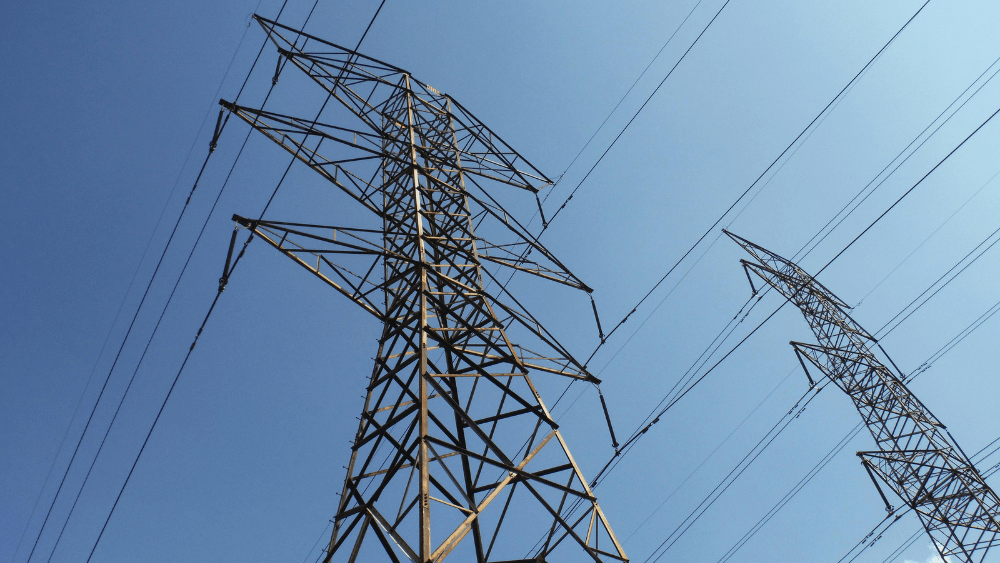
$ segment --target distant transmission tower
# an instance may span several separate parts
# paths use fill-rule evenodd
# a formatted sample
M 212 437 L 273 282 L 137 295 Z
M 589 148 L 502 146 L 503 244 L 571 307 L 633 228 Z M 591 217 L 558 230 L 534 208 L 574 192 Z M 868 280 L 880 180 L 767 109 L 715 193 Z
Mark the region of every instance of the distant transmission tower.
M 917 513 L 940 555 L 976 563 L 984 561 L 989 549 L 1000 542 L 1000 500 L 942 424 L 905 386 L 902 373 L 888 369 L 876 355 L 876 347 L 892 363 L 876 340 L 854 321 L 845 310 L 849 307 L 794 263 L 727 231 L 729 236 L 753 256 L 757 262 L 741 261 L 748 275 L 752 271 L 801 310 L 820 344 L 816 345 L 792 342 L 794 349 L 808 377 L 805 358 L 851 398 L 880 449 L 857 453 L 889 510 L 889 503 L 876 480 L 876 476 Z
M 325 560 L 438 562 L 444 560 L 530 562 L 628 561 L 599 505 L 528 375 L 539 372 L 597 382 L 506 289 L 505 278 L 485 267 L 512 269 L 589 292 L 588 288 L 532 237 L 485 187 L 503 184 L 535 194 L 552 183 L 460 104 L 398 68 L 255 15 L 280 54 L 278 67 L 293 65 L 324 90 L 350 123 L 336 125 L 220 102 L 223 106 L 289 152 L 370 212 L 375 228 L 354 228 L 233 218 L 239 223 L 384 323 Z M 514 331 L 524 340 L 514 344 L 507 336 Z

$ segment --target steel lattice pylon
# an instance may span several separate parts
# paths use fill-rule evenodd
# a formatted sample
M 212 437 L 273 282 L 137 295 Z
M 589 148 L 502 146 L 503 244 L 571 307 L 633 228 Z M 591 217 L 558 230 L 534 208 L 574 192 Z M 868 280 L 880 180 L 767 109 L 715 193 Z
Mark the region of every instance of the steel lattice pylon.
M 628 561 L 529 375 L 538 372 L 597 382 L 520 304 L 486 265 L 517 270 L 590 292 L 487 192 L 485 185 L 506 184 L 533 194 L 552 183 L 452 98 L 413 78 L 408 72 L 255 15 L 279 53 L 278 70 L 291 64 L 327 93 L 356 125 L 353 129 L 222 102 L 222 106 L 285 149 L 366 208 L 381 227 L 354 228 L 233 218 L 381 321 L 383 328 L 325 561 L 440 561 L 449 556 L 461 561 Z M 530 342 L 514 343 L 507 336 L 514 331 Z
M 892 363 L 876 340 L 850 317 L 847 305 L 794 263 L 727 231 L 729 236 L 753 256 L 757 262 L 741 261 L 748 275 L 752 271 L 801 310 L 820 344 L 791 343 L 808 376 L 804 358 L 816 367 L 851 398 L 876 442 L 878 450 L 857 453 L 876 486 L 875 475 L 914 510 L 941 555 L 978 563 L 984 561 L 989 549 L 1000 542 L 1000 500 L 942 424 L 905 386 L 902 374 L 889 369 L 875 354 L 876 347 Z

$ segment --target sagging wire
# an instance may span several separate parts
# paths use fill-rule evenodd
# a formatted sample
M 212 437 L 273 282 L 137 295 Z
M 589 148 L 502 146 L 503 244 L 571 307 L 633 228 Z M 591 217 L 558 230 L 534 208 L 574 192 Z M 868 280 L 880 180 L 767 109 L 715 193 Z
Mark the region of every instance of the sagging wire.
M 760 175 L 740 196 L 686 252 L 677 261 L 667 272 L 640 300 L 612 329 L 605 338 L 603 337 L 584 365 L 588 365 L 590 361 L 604 345 L 609 337 L 631 317 L 648 297 L 656 290 L 677 267 L 681 262 L 687 258 L 690 254 L 704 239 L 736 206 L 786 154 L 810 129 L 815 130 L 814 126 L 824 115 L 828 114 L 831 107 L 835 107 L 835 105 L 867 71 L 871 66 L 908 26 L 926 6 L 930 0 L 926 0 L 920 7 L 904 24 L 882 47 L 866 64 L 835 96 L 813 119 Z M 550 220 L 554 220 L 559 213 L 573 197 L 576 192 L 596 166 L 600 163 L 600 158 L 587 174 L 574 189 L 569 196 L 557 210 Z M 715 19 L 728 3 L 724 4 L 709 23 L 702 31 L 684 54 L 685 56 L 693 47 Z M 563 397 L 569 389 L 573 382 L 570 382 L 553 405 L 553 409 Z M 638 115 L 642 108 L 642 106 L 633 117 L 615 139 L 615 142 Z M 663 80 L 659 86 L 663 84 L 684 57 L 682 56 Z M 607 153 L 610 147 L 602 154 L 601 160 Z M 530 247 L 522 257 L 526 256 L 530 251 Z M 652 93 L 646 102 L 647 103 L 652 97 Z M 514 274 L 510 274 L 512 279 Z M 541 231 L 544 232 L 545 228 Z M 506 282 L 509 283 L 510 279 Z
M 121 488 L 96 540 L 87 559 L 88 563 L 93 556 L 100 541 L 124 491 L 129 481 L 149 439 L 170 397 L 177 382 L 207 323 L 208 319 L 213 311 L 218 300 L 225 288 L 231 274 L 236 265 L 245 253 L 246 249 L 253 237 L 251 231 L 251 235 L 245 242 L 242 249 L 230 266 L 229 261 L 232 254 L 232 244 L 236 239 L 235 231 L 231 243 L 230 250 L 227 256 L 227 263 L 222 276 L 219 281 L 219 284 L 216 295 L 204 319 L 201 324 L 180 368 L 167 394 L 149 431 Z M 204 223 L 196 241 L 189 254 L 186 262 L 163 309 L 155 327 L 146 346 L 147 351 L 153 338 L 172 299 L 195 250 L 197 247 L 212 215 L 226 187 L 234 169 L 248 141 L 253 129 L 251 128 L 246 137 L 224 183 L 217 196 L 210 212 Z M 209 147 L 209 156 L 215 151 L 219 138 L 231 114 L 226 114 L 224 119 L 221 111 L 212 140 Z M 270 30 L 268 36 L 261 48 L 253 64 L 236 97 L 237 100 L 242 93 L 257 63 L 264 48 L 265 48 L 270 37 Z M 266 104 L 273 91 L 275 85 L 273 82 L 264 100 L 262 107 Z M 281 185 L 280 181 L 271 196 L 265 209 L 269 206 Z M 145 356 L 145 351 L 140 359 L 132 378 L 134 378 Z M 307 24 L 312 15 L 318 1 L 317 0 L 309 14 L 303 27 Z M 279 11 L 277 17 L 280 18 L 281 14 L 284 10 L 288 0 L 286 0 Z M 190 194 L 185 205 L 185 210 L 191 198 Z M 122 402 L 124 401 L 126 395 L 123 395 Z M 197 179 L 194 187 L 197 188 Z M 205 165 L 203 165 L 202 172 L 204 171 Z M 199 173 L 199 180 L 202 174 Z M 110 425 L 107 431 L 110 432 Z M 104 438 L 107 439 L 107 432 Z M 120 402 L 119 409 L 122 406 Z M 93 462 L 90 467 L 93 468 Z M 370 30 L 371 24 L 368 25 Z M 194 188 L 191 189 L 193 194 Z M 180 219 L 177 220 L 179 225 Z M 94 462 L 97 461 L 95 456 Z M 63 529 L 66 528 L 64 523 Z M 206 165 L 208 158 L 206 157 Z M 88 470 L 88 478 L 90 473 Z M 77 499 L 80 497 L 78 493 Z M 67 523 L 69 518 L 68 514 Z M 365 33 L 367 34 L 367 28 Z

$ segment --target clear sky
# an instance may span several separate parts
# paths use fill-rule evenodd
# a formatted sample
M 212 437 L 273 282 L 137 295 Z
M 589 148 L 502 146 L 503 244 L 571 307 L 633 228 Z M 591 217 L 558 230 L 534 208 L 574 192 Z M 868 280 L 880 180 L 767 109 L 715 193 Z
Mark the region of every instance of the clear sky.
M 234 98 L 265 38 L 260 29 L 247 23 L 258 2 L 107 1 L 6 3 L 0 25 L 0 186 L 2 190 L 0 276 L 0 561 L 25 562 L 81 431 L 207 150 L 219 97 Z M 379 327 L 367 315 L 266 246 L 254 243 L 223 294 L 94 555 L 93 561 L 296 561 L 317 556 L 314 546 L 335 510 Z M 622 317 L 908 19 L 923 2 L 732 1 L 590 176 L 542 239 L 546 246 L 592 288 L 606 328 Z M 550 213 L 580 180 L 724 2 L 705 0 L 575 164 L 566 167 L 693 6 L 694 0 L 615 2 L 407 2 L 388 0 L 361 51 L 397 66 L 459 100 L 551 178 L 566 172 L 546 206 Z M 999 56 L 1000 4 L 932 0 L 775 175 L 721 225 L 780 254 L 790 257 Z M 643 562 L 808 388 L 787 341 L 813 339 L 799 312 L 786 307 L 663 417 L 596 492 L 631 560 Z M 1000 122 L 990 122 L 819 277 L 828 288 L 856 308 L 855 319 L 874 332 L 1000 225 L 1000 177 Z M 257 216 L 288 160 L 261 136 L 252 137 L 210 220 L 51 561 L 84 561 L 215 292 L 235 214 Z M 654 313 L 654 309 L 695 262 L 689 257 L 589 364 L 599 375 L 619 437 L 635 429 L 750 296 L 739 249 L 715 229 L 692 257 L 704 256 Z M 814 401 L 669 550 L 661 561 L 717 561 L 860 420 L 847 398 L 831 387 Z M 853 452 L 873 448 L 863 432 L 733 557 L 732 561 L 836 561 L 885 516 L 881 500 Z M 125 348 L 32 559 L 46 559 L 160 312 L 247 133 L 235 120 L 227 128 L 188 209 Z M 994 318 L 933 365 L 911 387 L 970 454 L 1000 436 L 996 413 L 999 320 Z M 881 342 L 902 370 L 909 373 L 999 299 L 1000 251 L 994 247 Z M 991 81 L 801 263 L 815 273 L 1000 106 L 1000 79 Z M 518 285 L 538 317 L 580 358 L 598 343 L 586 297 L 555 285 Z M 613 454 L 596 393 L 578 385 L 555 410 L 570 448 L 589 477 Z M 313 173 L 297 165 L 267 214 L 274 220 L 351 222 L 363 213 L 331 199 Z M 347 46 L 356 43 L 379 3 L 321 0 L 306 30 Z M 320 98 L 283 77 L 270 107 L 311 116 Z M 880 562 L 919 526 L 908 514 L 858 560 Z M 241 100 L 260 105 L 275 63 L 268 49 Z M 781 302 L 769 294 L 721 348 L 727 350 Z M 300 26 L 313 2 L 289 0 L 281 23 Z M 925 563 L 933 553 L 923 538 L 895 560 Z M 565 384 L 542 377 L 539 389 L 550 406 Z M 274 18 L 281 0 L 260 0 L 259 13 Z M 505 192 L 515 210 L 533 210 Z

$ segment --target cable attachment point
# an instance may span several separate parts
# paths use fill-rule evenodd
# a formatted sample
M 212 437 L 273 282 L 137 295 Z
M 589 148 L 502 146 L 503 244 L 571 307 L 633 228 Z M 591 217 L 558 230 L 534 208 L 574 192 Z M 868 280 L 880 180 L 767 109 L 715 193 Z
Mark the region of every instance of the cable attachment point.
M 540 217 L 541 217 L 543 228 L 548 228 L 548 223 L 543 210 L 541 201 L 538 196 L 536 191 L 535 197 Z
M 212 139 L 209 146 L 209 152 L 212 154 L 217 147 L 219 137 L 220 137 L 223 124 L 223 117 L 226 109 L 220 109 L 220 110 L 215 127 Z
M 606 340 L 606 336 L 603 332 L 602 326 L 600 320 L 595 301 L 591 293 L 588 293 L 592 307 L 596 322 L 599 333 L 599 337 L 603 346 Z
M 282 67 L 283 58 L 287 57 L 287 52 L 279 47 L 278 52 L 279 54 L 277 59 L 275 71 L 274 75 L 272 79 L 272 85 L 277 85 Z
M 233 254 L 238 232 L 240 227 L 239 222 L 237 225 L 232 234 L 231 240 L 228 251 L 224 267 L 223 275 L 219 280 L 219 286 L 218 290 L 221 294 L 225 289 L 232 271 L 231 265 Z
M 871 461 L 869 461 L 868 456 L 874 453 L 882 453 L 880 452 L 857 452 L 856 454 L 860 459 L 864 468 L 871 479 L 884 503 L 887 513 L 892 514 L 895 510 L 888 500 L 882 489 L 882 488 L 877 479 L 873 470 L 874 468 Z
M 812 389 L 816 387 L 816 382 L 812 378 L 810 373 L 803 358 L 803 351 L 799 348 L 799 343 L 792 341 L 790 343 L 795 353 L 796 357 L 800 364 L 808 380 L 809 384 L 809 389 Z
M 619 444 L 617 441 L 606 402 L 599 385 L 595 385 L 598 391 L 600 400 L 609 430 L 612 441 L 612 445 L 616 452 L 616 457 L 619 448 Z
M 237 228 L 241 227 L 250 229 L 252 232 L 257 226 L 257 221 L 242 217 L 237 214 L 232 215 L 232 220 L 237 223 Z
M 751 263 L 745 260 L 740 260 L 752 291 L 752 296 L 756 296 L 758 294 L 758 290 L 753 282 L 753 280 L 750 274 L 750 267 Z

